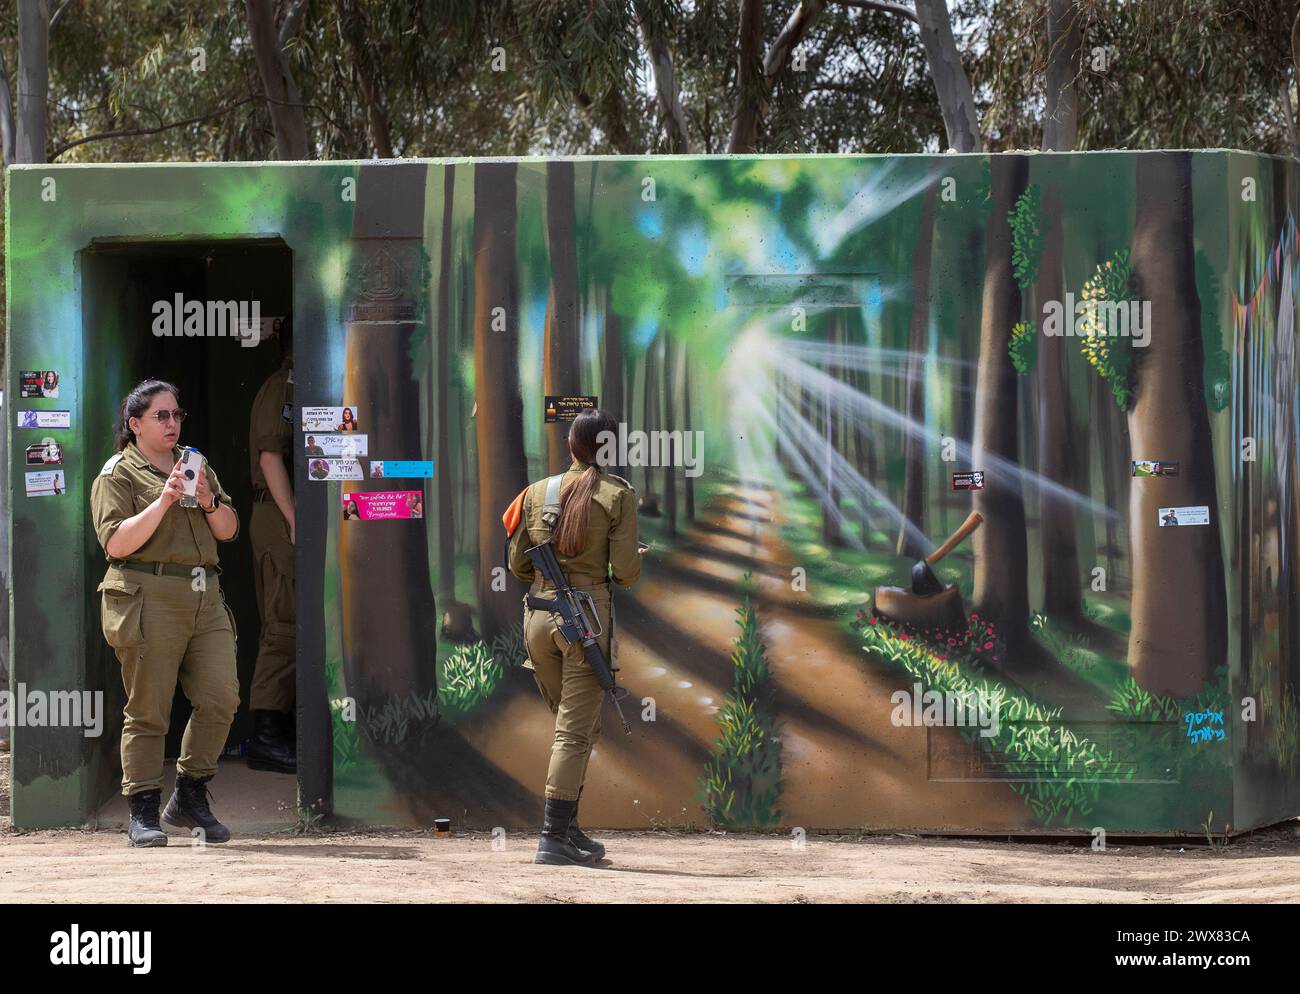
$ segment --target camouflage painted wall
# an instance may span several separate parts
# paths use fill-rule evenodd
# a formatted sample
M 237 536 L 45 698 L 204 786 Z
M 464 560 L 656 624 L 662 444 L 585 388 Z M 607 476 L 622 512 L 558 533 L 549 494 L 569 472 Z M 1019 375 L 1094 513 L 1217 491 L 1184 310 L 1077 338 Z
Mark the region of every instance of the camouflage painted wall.
M 315 481 L 298 460 L 301 749 L 328 748 L 333 762 L 303 765 L 302 800 L 363 821 L 532 827 L 539 813 L 552 721 L 520 660 L 521 587 L 500 572 L 503 508 L 524 484 L 567 464 L 562 425 L 545 422 L 546 395 L 593 395 L 630 433 L 615 462 L 640 493 L 642 538 L 653 546 L 639 584 L 617 594 L 619 673 L 638 721 L 625 739 L 607 712 L 583 802 L 585 823 L 1009 831 L 1201 832 L 1243 829 L 1298 813 L 1300 791 L 1297 413 L 1294 373 L 1296 164 L 1238 152 L 1040 155 L 512 160 L 442 163 L 23 168 L 11 171 L 9 205 L 10 407 L 69 409 L 66 498 L 25 498 L 22 454 L 43 432 L 11 426 L 14 681 L 41 688 L 110 687 L 94 594 L 103 564 L 87 528 L 86 499 L 121 393 L 144 374 L 130 341 L 148 333 L 107 302 L 124 280 L 104 242 L 280 238 L 292 254 L 299 404 L 353 407 L 375 460 L 432 460 L 433 479 Z M 15 823 L 77 823 L 112 789 L 113 746 L 61 729 L 15 728 Z M 343 491 L 420 491 L 423 518 L 342 520 Z M 912 567 L 974 512 L 984 521 L 933 569 L 946 589 L 924 598 L 911 591 Z M 58 401 L 17 401 L 19 370 L 61 369 Z M 636 433 L 680 432 L 681 449 L 637 451 Z M 957 726 L 963 693 L 988 706 Z

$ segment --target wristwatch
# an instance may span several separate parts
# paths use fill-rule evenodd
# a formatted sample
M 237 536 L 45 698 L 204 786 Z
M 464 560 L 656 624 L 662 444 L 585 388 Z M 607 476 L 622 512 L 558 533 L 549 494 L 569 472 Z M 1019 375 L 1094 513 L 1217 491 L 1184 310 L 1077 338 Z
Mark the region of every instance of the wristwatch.
M 204 512 L 209 514 L 214 513 L 219 509 L 221 502 L 221 498 L 219 494 L 214 492 L 213 495 L 213 502 L 209 508 L 203 508 Z

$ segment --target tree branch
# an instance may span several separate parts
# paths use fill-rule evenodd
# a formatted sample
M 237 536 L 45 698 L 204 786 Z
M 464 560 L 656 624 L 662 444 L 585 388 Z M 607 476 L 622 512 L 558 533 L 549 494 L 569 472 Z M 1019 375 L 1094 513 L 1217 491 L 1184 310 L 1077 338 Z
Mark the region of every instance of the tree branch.
M 905 17 L 919 24 L 918 16 L 915 11 L 901 4 L 888 2 L 884 0 L 827 0 L 830 2 L 857 9 L 864 9 L 877 10 Z
M 69 6 L 72 0 L 64 0 L 51 16 L 48 26 L 52 31 L 55 25 L 63 11 Z
M 752 152 L 757 137 L 759 108 L 766 81 L 764 76 L 761 52 L 763 33 L 763 0 L 742 0 L 740 12 L 737 94 L 733 124 L 727 151 L 734 154 Z
M 633 0 L 634 14 L 643 43 L 650 57 L 661 121 L 668 136 L 670 152 L 688 155 L 690 148 L 685 116 L 680 102 L 673 61 L 666 42 L 651 20 L 647 0 Z
M 208 119 L 226 114 L 242 105 L 258 99 L 259 95 L 251 95 L 214 111 L 194 117 L 149 128 L 127 129 L 101 133 L 84 137 L 64 144 L 53 150 L 50 157 L 52 161 L 68 150 L 87 143 L 114 138 L 153 134 L 198 123 Z
M 274 0 L 244 0 L 248 30 L 254 54 L 254 60 L 266 94 L 270 114 L 275 133 L 279 159 L 283 161 L 300 160 L 309 158 L 310 148 L 301 95 L 296 85 L 274 23 Z M 293 24 L 298 16 L 295 6 L 286 18 L 285 25 Z
M 7 165 L 13 163 L 15 150 L 15 129 L 12 98 L 6 67 L 3 60 L 3 53 L 0 53 L 0 153 L 3 157 L 3 163 Z
M 306 4 L 306 0 L 293 0 L 286 14 L 278 35 L 279 45 L 282 50 L 290 40 L 296 37 L 301 26 L 302 18 Z
M 957 49 L 946 0 L 917 0 L 920 34 L 931 76 L 934 83 L 942 113 L 948 145 L 960 152 L 982 152 L 982 145 L 972 90 Z

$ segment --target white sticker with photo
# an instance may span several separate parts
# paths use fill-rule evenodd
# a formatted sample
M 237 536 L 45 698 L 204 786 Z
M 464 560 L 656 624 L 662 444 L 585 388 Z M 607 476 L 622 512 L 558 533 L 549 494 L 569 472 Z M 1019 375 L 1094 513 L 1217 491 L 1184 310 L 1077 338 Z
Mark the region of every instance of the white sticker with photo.
M 17 413 L 17 427 L 21 429 L 34 429 L 38 428 L 59 429 L 70 429 L 70 410 L 41 410 L 19 409 Z
M 360 480 L 365 479 L 361 464 L 357 458 L 350 457 L 328 458 L 317 458 L 308 459 L 308 473 L 309 479 L 317 481 L 344 480 Z
M 355 408 L 350 405 L 340 407 L 301 407 L 302 428 L 304 432 L 355 432 L 361 430 Z
M 66 487 L 63 470 L 25 472 L 25 488 L 27 497 L 38 497 L 57 496 L 65 493 Z
M 368 456 L 368 437 L 364 434 L 353 435 L 343 434 L 308 434 L 304 440 L 305 453 L 308 457 L 319 456 Z
M 1187 506 L 1185 507 L 1168 507 L 1159 509 L 1159 523 L 1161 527 L 1184 526 L 1198 525 L 1202 526 L 1209 525 L 1209 506 Z

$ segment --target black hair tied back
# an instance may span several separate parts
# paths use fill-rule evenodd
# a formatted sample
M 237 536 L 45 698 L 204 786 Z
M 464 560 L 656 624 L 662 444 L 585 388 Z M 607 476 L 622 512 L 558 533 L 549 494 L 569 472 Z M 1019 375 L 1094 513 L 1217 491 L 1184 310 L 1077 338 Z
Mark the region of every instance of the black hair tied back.
M 156 379 L 148 379 L 136 385 L 121 402 L 116 435 L 117 451 L 122 451 L 130 443 L 136 440 L 134 433 L 129 426 L 129 418 L 140 417 L 148 410 L 154 396 L 160 393 L 169 392 L 175 396 L 179 405 L 180 395 L 176 386 L 168 382 Z

